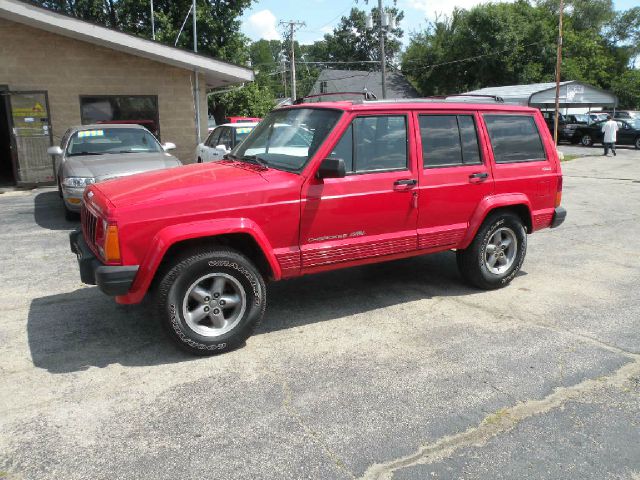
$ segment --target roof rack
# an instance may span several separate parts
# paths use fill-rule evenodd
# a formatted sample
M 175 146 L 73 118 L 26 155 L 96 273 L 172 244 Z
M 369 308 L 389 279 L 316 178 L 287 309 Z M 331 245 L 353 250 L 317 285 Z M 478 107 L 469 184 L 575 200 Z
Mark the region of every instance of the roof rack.
M 479 98 L 484 98 L 492 100 L 497 103 L 504 103 L 504 99 L 502 97 L 494 95 L 476 94 L 452 94 L 450 95 L 444 95 L 432 96 L 417 98 L 386 99 L 382 100 L 376 100 L 376 103 L 396 103 L 419 102 L 426 102 L 424 103 L 433 102 L 463 102 L 466 100 L 455 100 L 460 97 Z M 364 103 L 364 100 L 359 100 L 358 103 Z
M 375 94 L 371 92 L 365 91 L 358 92 L 335 92 L 325 93 L 310 95 L 305 96 L 296 98 L 293 102 L 294 105 L 296 105 L 304 103 L 304 100 L 311 98 L 315 98 L 327 96 L 344 95 L 355 95 L 362 96 L 364 100 L 376 100 L 377 98 Z

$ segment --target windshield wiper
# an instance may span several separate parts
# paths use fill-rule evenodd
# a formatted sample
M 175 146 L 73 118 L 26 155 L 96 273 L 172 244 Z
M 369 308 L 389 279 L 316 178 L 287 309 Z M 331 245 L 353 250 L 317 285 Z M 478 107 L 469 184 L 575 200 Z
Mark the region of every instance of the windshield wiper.
M 266 159 L 262 158 L 257 155 L 245 155 L 240 158 L 240 160 L 246 160 L 251 161 L 265 168 L 269 168 L 268 162 Z
M 69 157 L 74 156 L 79 156 L 98 155 L 102 155 L 102 153 L 92 152 L 79 152 L 75 153 L 72 153 L 68 154 Z

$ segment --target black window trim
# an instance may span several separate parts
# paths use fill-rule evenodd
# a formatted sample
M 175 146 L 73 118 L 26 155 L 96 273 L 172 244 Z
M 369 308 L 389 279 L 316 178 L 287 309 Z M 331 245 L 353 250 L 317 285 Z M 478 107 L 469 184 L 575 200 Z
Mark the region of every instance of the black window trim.
M 364 113 L 362 114 L 358 114 L 353 117 L 345 130 L 353 126 L 354 121 L 359 118 L 376 117 L 404 117 L 405 121 L 405 145 L 406 163 L 405 167 L 401 167 L 386 169 L 381 169 L 357 171 L 357 161 L 355 135 L 355 128 L 352 128 L 352 144 L 353 172 L 346 172 L 346 176 L 351 176 L 376 173 L 398 172 L 411 171 L 410 165 L 409 136 L 409 115 L 406 113 Z M 334 149 L 342 139 L 342 135 L 333 147 Z
M 486 165 L 486 160 L 484 156 L 479 138 L 478 124 L 476 120 L 476 112 L 440 112 L 430 113 L 423 111 L 417 112 L 418 134 L 420 137 L 420 155 L 421 157 L 423 170 L 429 170 L 442 168 L 446 168 L 470 166 L 482 166 Z M 462 163 L 455 163 L 426 166 L 424 159 L 424 152 L 422 142 L 422 136 L 420 130 L 420 116 L 455 116 L 457 125 L 460 144 L 460 151 Z M 459 121 L 458 116 L 464 116 L 471 117 L 474 123 L 476 138 L 476 142 L 480 159 L 479 163 L 465 163 L 462 147 L 462 141 Z
M 493 157 L 493 161 L 495 165 L 505 165 L 523 163 L 548 162 L 548 157 L 545 145 L 541 137 L 537 122 L 534 114 L 527 113 L 497 112 L 484 112 L 482 115 Z M 510 116 L 527 117 L 532 119 L 534 124 L 535 130 L 540 142 L 544 156 L 543 158 L 526 159 L 510 161 L 498 161 L 495 156 L 493 145 L 488 125 L 484 120 L 486 116 Z

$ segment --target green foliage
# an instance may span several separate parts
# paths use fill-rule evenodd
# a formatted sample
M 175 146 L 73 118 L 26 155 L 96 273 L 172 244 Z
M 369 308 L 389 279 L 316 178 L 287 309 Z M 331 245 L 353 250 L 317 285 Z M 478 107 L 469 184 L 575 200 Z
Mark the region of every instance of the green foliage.
M 319 42 L 316 48 L 312 50 L 313 55 L 328 61 L 361 61 L 380 60 L 378 29 L 366 29 L 366 22 L 367 12 L 356 8 L 352 8 L 348 17 L 342 17 L 340 23 L 334 30 L 332 34 L 326 34 L 323 41 Z M 387 62 L 391 62 L 398 57 L 401 49 L 401 39 L 404 31 L 398 27 L 386 34 L 385 45 L 385 55 Z M 405 14 L 394 7 L 385 9 L 397 18 L 399 23 Z M 375 25 L 379 25 L 379 11 L 376 7 L 371 12 Z M 359 68 L 367 64 L 359 65 L 354 66 Z
M 559 1 L 555 0 L 543 0 L 534 5 L 522 0 L 513 3 L 489 4 L 480 5 L 468 10 L 455 9 L 451 16 L 436 20 L 424 31 L 413 36 L 402 60 L 402 70 L 424 95 L 456 93 L 489 86 L 521 84 L 553 81 L 555 73 L 556 45 Z M 611 0 L 567 0 L 565 4 L 562 78 L 587 82 L 606 89 L 611 88 L 628 70 L 631 59 L 639 53 L 638 41 L 640 33 L 640 7 L 617 13 L 613 9 Z
M 247 49 L 248 39 L 240 33 L 240 18 L 244 11 L 251 6 L 254 0 L 197 0 L 198 51 L 211 56 L 243 65 L 249 58 Z M 46 8 L 71 15 L 129 33 L 147 38 L 152 38 L 149 0 L 34 0 L 35 3 Z M 163 43 L 173 46 L 181 26 L 192 4 L 192 0 L 154 0 L 156 39 Z M 193 44 L 192 19 L 188 19 L 177 46 L 192 50 Z
M 235 89 L 229 92 L 216 96 L 210 97 L 209 104 L 210 110 L 214 111 L 216 122 L 221 123 L 225 117 L 232 116 L 264 117 L 275 106 L 275 99 L 270 89 L 265 86 L 261 86 L 256 83 L 250 83 L 241 88 Z
M 612 89 L 619 99 L 619 108 L 623 108 L 636 110 L 640 110 L 640 70 L 634 69 L 625 72 L 614 80 L 612 84 Z

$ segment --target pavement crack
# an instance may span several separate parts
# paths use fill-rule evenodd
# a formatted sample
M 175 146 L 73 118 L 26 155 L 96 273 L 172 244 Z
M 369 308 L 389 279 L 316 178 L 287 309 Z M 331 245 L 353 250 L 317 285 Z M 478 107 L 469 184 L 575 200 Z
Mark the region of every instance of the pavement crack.
M 544 414 L 560 407 L 568 401 L 576 399 L 595 390 L 606 386 L 620 388 L 627 382 L 640 374 L 640 356 L 636 356 L 636 360 L 624 365 L 610 375 L 596 379 L 589 379 L 569 387 L 559 387 L 551 394 L 539 400 L 529 400 L 498 411 L 484 418 L 480 424 L 460 433 L 442 438 L 432 443 L 422 445 L 412 454 L 383 463 L 371 465 L 360 479 L 365 480 L 390 480 L 396 471 L 413 466 L 429 464 L 439 461 L 449 457 L 462 448 L 477 448 L 485 445 L 489 440 L 514 428 L 523 421 L 531 417 Z
M 348 475 L 352 479 L 356 478 L 355 474 L 350 470 L 340 456 L 328 446 L 326 442 L 319 433 L 306 423 L 301 413 L 297 410 L 293 404 L 293 393 L 286 379 L 270 370 L 271 375 L 275 377 L 280 383 L 284 397 L 282 403 L 283 408 L 288 415 L 297 422 L 307 436 L 314 440 L 320 446 L 324 453 L 337 467 Z

